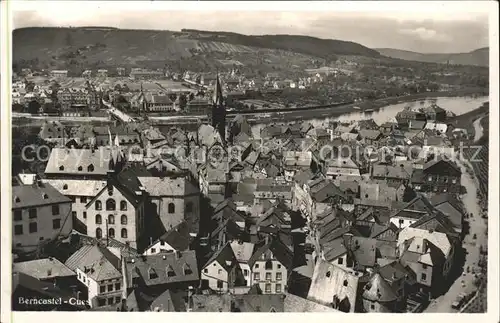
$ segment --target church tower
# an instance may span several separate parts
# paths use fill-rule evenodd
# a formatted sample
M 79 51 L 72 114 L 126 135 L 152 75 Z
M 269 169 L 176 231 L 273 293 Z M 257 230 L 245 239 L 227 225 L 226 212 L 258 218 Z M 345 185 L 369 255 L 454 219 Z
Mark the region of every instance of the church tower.
M 209 111 L 208 120 L 209 120 L 209 124 L 213 126 L 219 133 L 221 137 L 225 142 L 226 138 L 226 109 L 223 100 L 222 89 L 219 78 L 219 75 L 217 74 L 216 82 L 213 95 L 212 102 L 212 107 Z

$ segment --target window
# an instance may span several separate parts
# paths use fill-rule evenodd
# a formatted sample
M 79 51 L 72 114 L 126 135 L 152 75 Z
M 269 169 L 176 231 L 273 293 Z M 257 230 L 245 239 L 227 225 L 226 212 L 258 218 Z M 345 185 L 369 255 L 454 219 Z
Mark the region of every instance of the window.
M 203 273 L 204 272 L 206 275 L 208 273 L 208 269 L 204 269 Z
M 156 253 L 156 248 L 151 248 L 151 253 L 154 253 L 152 254 Z
M 107 301 L 108 306 L 109 305 L 113 305 L 114 303 L 114 298 L 108 298 Z
M 153 269 L 149 269 L 148 276 L 149 274 L 149 279 L 157 279 L 158 277 L 158 276 L 155 270 Z
M 128 221 L 128 220 L 126 215 L 122 215 L 121 218 L 121 224 L 123 225 L 127 225 Z
M 426 279 L 427 278 L 425 273 L 422 273 L 421 276 L 421 280 L 425 281 Z
M 219 280 L 217 282 L 217 288 L 222 289 L 223 287 L 223 281 Z
M 282 273 L 281 272 L 277 272 L 276 275 L 276 280 L 278 281 L 282 280 Z
M 271 285 L 272 284 L 268 283 L 266 284 L 265 285 L 265 292 L 267 293 L 271 293 Z
M 184 275 L 189 275 L 193 273 L 193 272 L 189 265 L 185 264 L 183 269 L 184 271 Z
M 83 169 L 82 165 L 81 167 L 80 165 L 78 168 L 78 171 L 82 171 Z
M 95 223 L 98 224 L 102 224 L 102 218 L 100 214 L 97 214 L 95 218 Z
M 121 297 L 117 296 L 115 297 L 115 301 L 117 304 L 121 302 Z
M 61 228 L 61 220 L 59 219 L 54 219 L 53 222 L 53 229 L 57 229 Z
M 404 219 L 399 219 L 399 224 L 402 225 L 404 224 Z
M 113 291 L 113 284 L 109 284 L 108 286 L 107 284 L 107 291 L 109 292 Z
M 108 223 L 111 224 L 115 224 L 115 220 L 114 215 L 109 215 L 108 218 Z
M 254 273 L 254 279 L 255 281 L 259 281 L 260 279 L 260 273 Z
M 64 171 L 64 166 L 61 165 L 59 168 L 60 171 Z
M 87 202 L 87 198 L 85 197 L 80 197 L 80 201 L 81 203 L 85 203 L 86 205 Z
M 106 210 L 111 211 L 117 210 L 116 209 L 116 204 L 114 200 L 114 199 L 109 198 L 106 202 Z
M 248 276 L 249 273 L 247 269 L 245 269 L 243 270 L 244 276 Z
M 343 263 L 343 258 L 338 258 L 338 264 L 342 265 Z
M 105 293 L 106 291 L 106 286 L 102 285 L 104 286 L 100 286 L 100 293 Z
M 83 219 L 86 219 L 87 217 L 87 213 L 85 210 L 83 213 Z
M 329 271 L 327 271 L 326 276 L 328 279 L 331 275 L 331 272 Z
M 373 311 L 375 308 L 375 304 L 371 304 L 370 307 Z
M 121 284 L 120 283 L 116 283 L 115 286 L 115 290 L 117 290 L 117 291 L 121 289 Z
M 74 204 L 76 201 L 76 197 L 74 196 L 68 196 L 68 199 L 69 197 Z
M 106 299 L 98 299 L 98 306 L 105 306 L 106 304 Z
M 88 172 L 93 172 L 94 171 L 94 167 L 92 164 L 87 167 Z
M 282 285 L 280 284 L 276 284 L 275 289 L 276 293 L 281 293 L 282 289 L 281 290 Z
M 223 274 L 222 273 L 222 269 L 219 269 L 218 272 L 219 275 Z
M 120 204 L 120 210 L 125 211 L 127 210 L 127 202 L 125 201 L 121 201 Z
M 422 268 L 425 269 L 427 269 L 427 265 L 426 264 L 422 264 Z
M 193 203 L 191 202 L 187 202 L 186 207 L 186 211 L 187 213 L 191 213 L 193 210 Z
M 266 261 L 265 265 L 265 269 L 267 270 L 271 270 L 273 269 L 273 265 L 271 260 L 267 260 L 269 261 Z
M 266 272 L 266 280 L 269 280 L 267 281 L 272 280 L 272 274 L 268 272 L 267 274 Z
M 37 218 L 37 210 L 34 208 L 30 209 L 29 210 L 29 219 L 32 219 Z
M 17 235 L 22 235 L 23 233 L 23 225 L 15 225 L 14 228 L 14 234 Z
M 95 210 L 102 210 L 102 202 L 100 201 L 96 201 L 95 206 Z
M 22 210 L 14 210 L 14 218 L 13 216 L 14 221 L 22 221 Z
M 172 277 L 176 276 L 175 272 L 171 266 L 169 265 L 167 268 L 167 277 Z
M 257 269 L 259 268 L 259 264 L 255 264 L 254 268 Z
M 110 228 L 108 232 L 108 236 L 111 238 L 114 238 L 115 236 L 115 230 L 112 228 Z
M 100 239 L 101 237 L 102 239 L 102 230 L 99 228 L 97 228 L 96 231 L 96 238 Z
M 348 285 L 348 281 L 346 280 L 343 281 L 343 286 L 347 287 Z
M 60 214 L 59 205 L 52 205 L 52 215 L 58 215 Z
M 29 233 L 36 233 L 37 231 L 37 223 L 35 222 L 31 222 L 33 223 L 29 223 Z
M 127 238 L 128 236 L 128 234 L 127 229 L 123 228 L 121 230 L 121 238 Z
M 175 213 L 175 207 L 174 203 L 169 203 L 168 206 L 168 213 Z
M 282 265 L 281 267 L 281 264 L 277 264 L 277 268 L 280 269 L 281 269 Z

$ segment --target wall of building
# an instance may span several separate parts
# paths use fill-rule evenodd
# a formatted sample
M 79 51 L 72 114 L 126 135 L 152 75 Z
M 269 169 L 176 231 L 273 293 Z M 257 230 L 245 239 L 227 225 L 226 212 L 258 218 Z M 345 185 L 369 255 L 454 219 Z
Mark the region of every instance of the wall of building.
M 29 208 L 21 209 L 22 215 L 22 219 L 19 221 L 15 221 L 14 216 L 14 209 L 12 215 L 12 230 L 13 247 L 18 248 L 26 252 L 36 250 L 39 244 L 44 240 L 53 239 L 59 235 L 67 235 L 73 230 L 73 223 L 71 213 L 71 203 L 60 203 L 58 204 L 52 204 L 36 207 L 36 218 L 32 219 L 29 218 Z M 29 223 L 37 223 L 36 232 L 29 233 Z M 59 205 L 59 215 L 53 215 L 52 205 Z M 60 219 L 60 228 L 53 228 L 53 220 L 57 219 Z M 23 233 L 18 235 L 15 234 L 15 230 L 16 226 L 22 226 Z
M 419 263 L 415 263 L 411 262 L 413 263 L 408 263 L 411 269 L 415 272 L 416 276 L 416 281 L 421 284 L 430 287 L 432 283 L 433 267 L 428 265 L 424 269 L 424 264 Z M 423 279 L 423 275 L 421 274 L 425 274 L 425 279 Z
M 221 291 L 226 292 L 229 288 L 228 284 L 230 276 L 228 272 L 216 261 L 215 261 L 203 268 L 201 278 L 203 280 L 207 280 L 209 288 L 216 291 Z M 222 281 L 222 288 L 219 288 L 217 284 L 218 280 Z
M 114 239 L 123 243 L 129 243 L 132 248 L 137 248 L 137 244 L 144 229 L 143 204 L 136 208 L 122 195 L 120 191 L 113 187 L 112 194 L 107 188 L 87 209 L 87 234 L 92 237 L 96 237 L 96 229 L 101 229 L 103 238 L 107 237 L 110 229 L 114 229 L 115 234 Z M 106 210 L 106 200 L 111 199 L 115 200 L 116 210 Z M 124 200 L 127 204 L 127 210 L 120 210 L 120 202 Z M 110 223 L 105 224 L 110 215 L 114 216 L 114 224 Z M 102 210 L 96 210 L 96 202 L 101 201 L 102 206 Z M 101 214 L 101 224 L 96 224 L 96 216 Z M 127 220 L 127 224 L 122 224 L 121 219 L 122 215 L 126 216 Z M 121 234 L 122 229 L 127 229 L 127 237 L 122 237 Z
M 268 294 L 283 293 L 287 284 L 287 270 L 280 262 L 276 260 L 272 260 L 272 269 L 265 269 L 266 261 L 260 260 L 255 262 L 252 269 L 251 278 L 251 285 L 255 284 L 259 284 L 261 289 L 264 294 Z M 281 292 L 277 291 L 276 286 L 280 284 Z M 269 283 L 272 291 L 266 290 L 266 284 L 269 288 Z M 281 273 L 281 279 L 276 275 Z M 257 280 L 256 274 L 258 273 L 259 279 Z M 266 278 L 270 275 L 270 279 Z
M 177 250 L 168 244 L 167 242 L 158 241 L 152 245 L 145 250 L 144 255 L 152 255 L 160 253 L 172 252 L 179 251 L 184 251 L 182 250 Z

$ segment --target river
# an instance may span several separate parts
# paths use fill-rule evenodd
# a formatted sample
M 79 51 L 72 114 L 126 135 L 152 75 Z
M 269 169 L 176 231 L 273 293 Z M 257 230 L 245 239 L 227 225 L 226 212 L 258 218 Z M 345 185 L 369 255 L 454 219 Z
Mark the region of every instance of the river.
M 415 107 L 425 107 L 430 105 L 435 102 L 442 108 L 455 114 L 460 115 L 478 108 L 486 101 L 490 98 L 486 96 L 474 98 L 470 97 L 439 97 L 430 99 L 411 102 L 394 104 L 383 107 L 372 113 L 365 113 L 361 111 L 356 111 L 339 116 L 331 117 L 307 119 L 314 127 L 327 127 L 331 121 L 336 121 L 349 122 L 369 119 L 373 119 L 379 125 L 389 121 L 395 121 L 396 114 L 408 106 Z M 259 137 L 260 130 L 266 125 L 258 124 L 252 127 L 252 132 L 254 136 Z

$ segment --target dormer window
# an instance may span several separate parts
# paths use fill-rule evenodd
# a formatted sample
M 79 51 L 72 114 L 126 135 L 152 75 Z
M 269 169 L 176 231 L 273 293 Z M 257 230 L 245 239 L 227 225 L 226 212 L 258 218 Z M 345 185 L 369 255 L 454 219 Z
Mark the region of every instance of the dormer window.
M 94 167 L 91 163 L 87 168 L 88 172 L 93 172 L 94 171 Z
M 68 185 L 66 184 L 63 185 L 63 190 L 67 190 L 68 189 Z
M 45 193 L 42 194 L 43 199 L 48 199 L 48 195 Z
M 150 268 L 148 272 L 149 279 L 157 279 L 158 277 L 158 276 L 155 270 L 151 268 Z
M 173 277 L 175 276 L 175 272 L 171 266 L 169 265 L 166 270 L 167 274 L 167 277 Z
M 15 200 L 16 203 L 19 203 L 21 201 L 19 197 L 16 196 L 14 200 Z
M 64 171 L 64 167 L 62 164 L 59 168 L 60 171 Z
M 83 169 L 82 165 L 81 167 L 80 165 L 78 168 L 78 171 L 82 171 Z
M 191 275 L 193 272 L 189 265 L 187 264 L 185 264 L 183 268 L 184 274 L 185 275 Z

